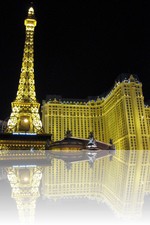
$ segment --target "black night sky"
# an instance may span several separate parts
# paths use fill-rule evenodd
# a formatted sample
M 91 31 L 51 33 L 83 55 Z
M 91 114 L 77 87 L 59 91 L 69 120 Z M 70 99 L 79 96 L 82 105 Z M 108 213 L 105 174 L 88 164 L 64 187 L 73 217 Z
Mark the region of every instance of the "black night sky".
M 55 1 L 35 1 L 34 6 L 37 23 L 35 30 L 34 50 L 35 58 L 35 80 L 37 99 L 41 104 L 48 94 L 58 94 L 65 98 L 83 99 L 89 96 L 98 96 L 110 90 L 113 86 L 119 74 L 128 73 L 136 74 L 143 85 L 143 93 L 146 102 L 150 99 L 149 93 L 150 83 L 150 6 L 149 1 L 137 1 L 111 0 L 110 2 L 106 1 L 78 1 L 59 2 Z M 25 0 L 16 0 L 8 2 L 6 1 L 1 2 L 0 11 L 0 93 L 0 119 L 5 119 L 10 115 L 11 109 L 11 102 L 15 100 L 19 79 L 21 67 L 25 35 L 24 19 L 26 19 L 29 6 L 29 1 Z

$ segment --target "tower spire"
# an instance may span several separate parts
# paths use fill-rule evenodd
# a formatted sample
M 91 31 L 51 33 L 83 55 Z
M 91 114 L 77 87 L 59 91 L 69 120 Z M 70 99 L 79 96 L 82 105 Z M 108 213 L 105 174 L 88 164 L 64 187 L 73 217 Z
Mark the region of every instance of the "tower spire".
M 35 87 L 34 72 L 34 30 L 37 24 L 34 13 L 34 9 L 31 5 L 28 10 L 28 14 L 26 19 L 24 20 L 25 30 L 26 31 L 24 48 L 23 55 L 21 71 L 19 82 L 18 89 L 15 101 L 11 104 L 12 108 L 12 112 L 8 121 L 6 132 L 22 132 L 41 133 L 43 132 L 42 123 L 40 119 L 39 110 L 40 104 L 37 102 L 36 97 Z
M 36 101 L 35 85 L 34 78 L 34 45 L 33 47 L 34 30 L 37 23 L 37 22 L 34 18 L 34 11 L 33 7 L 30 7 L 28 11 L 28 16 L 26 20 L 25 18 L 24 24 L 26 28 L 26 35 L 24 47 L 24 51 L 23 55 L 21 73 L 19 83 L 16 100 L 19 101 L 29 102 L 33 102 Z

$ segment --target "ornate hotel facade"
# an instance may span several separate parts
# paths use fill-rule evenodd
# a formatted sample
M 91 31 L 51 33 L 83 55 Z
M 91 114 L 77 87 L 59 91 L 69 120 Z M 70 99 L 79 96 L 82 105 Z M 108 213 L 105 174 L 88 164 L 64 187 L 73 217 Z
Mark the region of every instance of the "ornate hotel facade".
M 113 89 L 109 93 L 107 96 L 100 98 L 100 97 L 85 99 L 78 100 L 74 99 L 64 99 L 60 96 L 49 95 L 43 102 L 42 109 L 42 122 L 46 133 L 51 133 L 53 136 L 53 140 L 56 141 L 64 138 L 65 132 L 67 129 L 71 130 L 73 136 L 83 138 L 87 138 L 89 133 L 92 131 L 94 133 L 95 139 L 108 143 L 111 138 L 117 150 L 139 150 L 150 149 L 150 107 L 145 105 L 143 93 L 142 88 L 142 84 L 134 75 L 129 75 L 128 77 L 124 78 L 124 80 L 116 82 Z
M 34 29 L 36 25 L 33 8 L 31 7 L 28 12 L 28 16 L 25 21 L 26 31 L 26 37 L 22 65 L 19 83 L 16 99 L 12 104 L 12 111 L 5 130 L 0 139 L 0 150 L 11 150 L 15 149 L 15 151 L 0 151 L 1 164 L 0 177 L 1 181 L 7 177 L 12 190 L 11 196 L 16 202 L 19 215 L 21 221 L 33 222 L 36 211 L 36 203 L 40 195 L 46 199 L 54 200 L 63 199 L 85 199 L 95 200 L 100 203 L 105 203 L 111 207 L 113 211 L 121 217 L 140 217 L 145 195 L 149 195 L 150 191 L 150 150 L 150 118 L 150 107 L 145 105 L 142 89 L 142 84 L 135 76 L 131 75 L 116 83 L 110 93 L 104 97 L 99 97 L 80 100 L 70 99 L 64 99 L 60 96 L 48 96 L 42 106 L 42 120 L 40 119 L 39 108 L 40 106 L 36 99 L 35 86 L 34 87 L 33 39 Z M 70 152 L 65 144 L 66 152 L 55 149 L 56 145 L 65 138 L 66 131 L 71 131 L 73 138 L 67 138 L 67 144 L 71 140 L 77 139 L 79 144 L 80 138 L 84 141 L 89 137 L 89 133 L 93 132 L 95 140 L 105 143 L 109 143 L 111 138 L 117 150 L 113 158 L 102 155 L 98 160 L 94 154 L 98 154 L 98 152 L 87 152 L 89 159 L 81 160 L 80 152 L 85 156 L 86 151 Z M 33 149 L 45 150 L 46 139 L 51 137 L 53 135 L 52 151 L 35 151 Z M 48 155 L 45 167 L 43 160 Z M 18 150 L 22 150 L 29 150 L 22 154 Z M 3 161 L 9 163 L 4 166 Z
M 28 15 L 24 22 L 25 28 L 25 40 L 20 77 L 16 98 L 11 104 L 12 110 L 4 132 L 7 135 L 3 135 L 0 139 L 0 149 L 16 149 L 21 148 L 28 149 L 32 147 L 39 149 L 45 149 L 45 144 L 47 140 L 51 141 L 51 136 L 53 137 L 53 141 L 58 141 L 63 139 L 67 130 L 71 131 L 73 137 L 87 139 L 92 131 L 95 140 L 108 143 L 112 140 L 117 150 L 150 150 L 150 107 L 144 104 L 144 98 L 142 90 L 142 84 L 135 76 L 130 75 L 123 80 L 116 82 L 113 89 L 104 97 L 95 97 L 87 99 L 75 100 L 77 99 L 64 99 L 60 96 L 49 96 L 43 101 L 42 108 L 42 120 L 39 112 L 40 104 L 37 102 L 35 89 L 34 70 L 34 32 L 37 22 L 35 18 L 33 6 L 28 9 Z M 33 133 L 35 138 L 26 141 L 24 141 L 24 134 L 29 136 Z M 18 132 L 20 136 L 23 135 L 22 139 L 18 141 Z M 10 139 L 13 133 L 13 138 Z

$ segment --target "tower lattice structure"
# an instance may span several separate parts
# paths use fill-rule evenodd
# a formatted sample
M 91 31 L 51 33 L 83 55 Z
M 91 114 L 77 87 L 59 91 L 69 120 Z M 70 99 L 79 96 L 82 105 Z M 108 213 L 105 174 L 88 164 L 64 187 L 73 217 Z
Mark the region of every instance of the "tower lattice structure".
M 36 98 L 35 86 L 34 73 L 34 31 L 37 24 L 37 22 L 35 18 L 34 11 L 33 7 L 30 7 L 28 11 L 28 15 L 24 22 L 24 24 L 26 28 L 26 34 L 24 48 L 21 71 L 18 89 L 15 101 L 11 102 L 12 111 L 9 119 L 7 124 L 6 133 L 10 133 L 17 132 L 21 133 L 25 132 L 30 133 L 43 133 L 42 123 L 40 119 L 39 109 L 40 105 L 37 101 Z

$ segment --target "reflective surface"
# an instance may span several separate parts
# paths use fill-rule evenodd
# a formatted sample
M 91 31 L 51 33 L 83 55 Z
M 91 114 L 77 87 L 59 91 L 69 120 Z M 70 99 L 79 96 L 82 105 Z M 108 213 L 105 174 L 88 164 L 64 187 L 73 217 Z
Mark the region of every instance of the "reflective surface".
M 149 224 L 150 216 L 149 210 L 150 206 L 150 151 L 146 150 L 142 151 L 134 150 L 118 151 L 75 151 L 42 151 L 36 152 L 28 151 L 0 151 L 0 213 L 1 221 L 6 224 L 84 224 L 101 223 L 106 224 Z

